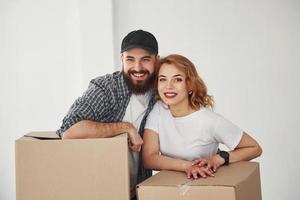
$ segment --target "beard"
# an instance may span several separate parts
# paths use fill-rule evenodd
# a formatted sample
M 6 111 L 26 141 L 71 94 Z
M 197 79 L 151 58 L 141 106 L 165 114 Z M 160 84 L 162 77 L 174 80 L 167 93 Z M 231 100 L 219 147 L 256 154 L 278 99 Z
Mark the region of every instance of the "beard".
M 148 91 L 153 88 L 155 80 L 155 76 L 154 73 L 150 74 L 151 73 L 147 70 L 139 70 L 141 71 L 129 70 L 126 74 L 123 69 L 122 72 L 125 81 L 130 91 L 135 94 L 144 94 Z M 136 72 L 143 73 L 148 76 L 145 80 L 132 80 L 131 75 Z

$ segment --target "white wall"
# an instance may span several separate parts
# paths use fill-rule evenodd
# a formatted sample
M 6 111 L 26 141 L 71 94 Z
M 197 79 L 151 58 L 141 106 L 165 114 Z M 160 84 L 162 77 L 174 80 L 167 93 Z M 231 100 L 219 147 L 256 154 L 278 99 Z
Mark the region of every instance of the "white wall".
M 88 85 L 89 81 L 97 76 L 102 75 L 113 72 L 114 67 L 113 44 L 113 23 L 112 4 L 111 0 L 80 0 L 80 29 L 81 37 L 80 35 L 81 46 L 82 66 L 83 86 L 85 89 Z
M 219 0 L 210 1 L 198 0 L 166 0 L 162 1 L 132 0 L 127 1 L 115 0 L 115 27 L 116 45 L 120 37 L 130 30 L 141 28 L 153 32 L 157 37 L 160 48 L 160 55 L 166 55 L 172 53 L 179 53 L 188 57 L 197 65 L 200 74 L 206 82 L 210 93 L 216 98 L 216 111 L 227 117 L 254 136 L 262 146 L 264 151 L 262 157 L 258 160 L 261 164 L 261 172 L 263 199 L 268 200 L 280 200 L 284 199 L 295 200 L 300 199 L 298 188 L 300 184 L 300 161 L 297 154 L 299 141 L 300 99 L 300 22 L 300 1 L 286 0 L 261 0 L 247 1 L 229 0 L 225 1 Z
M 263 193 L 263 199 L 278 200 L 284 199 L 295 200 L 300 198 L 297 187 L 300 183 L 299 160 L 297 154 L 299 137 L 297 133 L 300 116 L 300 90 L 298 89 L 300 73 L 300 44 L 299 1 L 286 0 L 234 1 L 174 0 L 154 1 L 140 0 L 107 0 L 103 1 L 87 0 L 0 0 L 0 165 L 0 199 L 6 200 L 15 199 L 14 154 L 14 140 L 27 132 L 35 130 L 54 130 L 58 128 L 71 103 L 87 87 L 88 81 L 93 77 L 120 69 L 119 59 L 120 40 L 131 30 L 140 28 L 148 30 L 156 35 L 159 42 L 161 54 L 180 53 L 190 58 L 198 67 L 200 74 L 206 82 L 210 93 L 214 95 L 217 103 L 216 111 L 230 119 L 252 134 L 262 145 L 265 154 L 260 158 Z
M 113 62 L 112 9 L 110 0 L 103 1 L 57 0 L 0 0 L 0 115 L 0 200 L 15 200 L 15 183 L 14 140 L 28 132 L 40 130 L 55 130 L 59 128 L 62 119 L 71 104 L 82 92 L 87 86 L 90 79 L 113 70 L 112 64 Z

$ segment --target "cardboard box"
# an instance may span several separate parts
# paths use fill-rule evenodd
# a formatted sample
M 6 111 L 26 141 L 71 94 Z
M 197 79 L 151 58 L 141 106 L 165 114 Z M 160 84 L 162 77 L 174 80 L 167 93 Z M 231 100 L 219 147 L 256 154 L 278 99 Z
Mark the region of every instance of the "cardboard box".
M 112 138 L 62 140 L 53 132 L 39 132 L 37 133 L 31 133 L 15 141 L 16 175 L 16 200 L 98 200 L 102 199 L 117 200 L 130 200 L 128 158 L 127 134 Z
M 138 200 L 158 200 L 156 199 L 165 200 L 169 199 L 176 200 L 261 200 L 261 190 L 259 168 L 259 164 L 254 162 L 240 162 L 219 168 L 214 177 L 202 178 L 195 180 L 187 179 L 185 173 L 172 171 L 162 171 L 153 176 L 141 183 L 137 187 Z

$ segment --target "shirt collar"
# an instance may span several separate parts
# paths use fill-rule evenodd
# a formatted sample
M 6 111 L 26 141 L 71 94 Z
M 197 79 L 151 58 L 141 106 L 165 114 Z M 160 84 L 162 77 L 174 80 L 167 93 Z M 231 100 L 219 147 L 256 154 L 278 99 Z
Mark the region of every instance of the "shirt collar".
M 125 80 L 123 75 L 121 71 L 117 71 L 119 72 L 115 72 L 118 77 L 117 82 L 116 80 L 117 86 L 118 91 L 120 91 L 120 96 L 125 97 L 129 97 L 131 94 L 131 92 L 130 92 Z

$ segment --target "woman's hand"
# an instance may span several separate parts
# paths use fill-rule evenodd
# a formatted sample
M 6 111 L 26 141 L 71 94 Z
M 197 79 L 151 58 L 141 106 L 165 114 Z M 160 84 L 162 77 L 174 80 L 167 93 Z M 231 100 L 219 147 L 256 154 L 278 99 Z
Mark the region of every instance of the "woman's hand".
M 224 160 L 224 159 L 217 154 L 217 155 L 212 156 L 210 157 L 199 159 L 193 161 L 193 165 L 199 166 L 200 167 L 204 167 L 213 171 L 214 172 L 216 172 L 219 167 L 223 165 L 225 161 Z
M 187 175 L 187 178 L 195 178 L 193 179 L 202 178 L 200 177 L 204 178 L 209 177 L 207 176 L 213 177 L 214 175 L 213 171 L 210 169 L 203 166 L 193 165 L 192 165 L 188 167 L 185 171 Z

